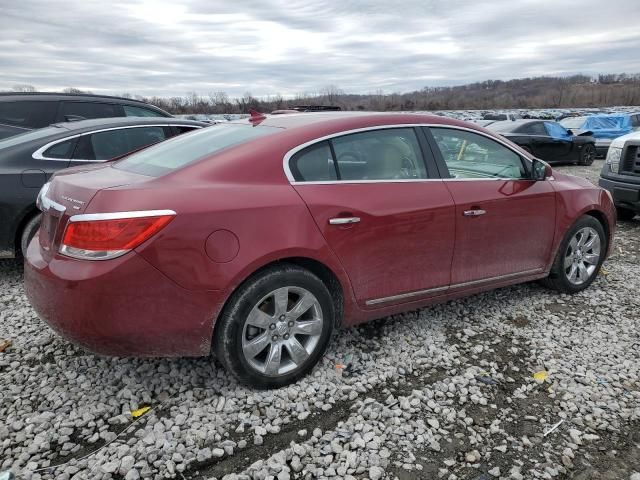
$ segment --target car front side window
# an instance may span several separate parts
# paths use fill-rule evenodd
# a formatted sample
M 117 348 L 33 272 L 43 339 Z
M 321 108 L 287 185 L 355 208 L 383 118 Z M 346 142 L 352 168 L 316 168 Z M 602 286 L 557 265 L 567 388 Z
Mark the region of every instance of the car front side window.
M 463 130 L 436 127 L 430 129 L 436 144 L 442 156 L 451 177 L 463 179 L 489 179 L 494 178 L 517 179 L 524 179 L 529 177 L 528 173 L 520 156 L 512 150 L 498 142 L 483 135 Z

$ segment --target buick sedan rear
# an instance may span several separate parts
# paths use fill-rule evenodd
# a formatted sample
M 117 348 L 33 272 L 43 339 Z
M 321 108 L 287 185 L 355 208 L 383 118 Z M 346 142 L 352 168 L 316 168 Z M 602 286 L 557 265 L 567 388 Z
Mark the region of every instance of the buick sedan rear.
M 270 117 L 254 116 L 249 121 L 216 125 L 154 146 L 113 164 L 60 172 L 39 194 L 43 225 L 26 252 L 25 280 L 28 297 L 40 316 L 63 336 L 99 354 L 147 356 L 205 356 L 213 352 L 228 371 L 244 383 L 264 388 L 286 385 L 308 372 L 321 357 L 335 328 L 511 284 L 539 280 L 560 292 L 573 293 L 589 287 L 611 247 L 616 214 L 609 193 L 583 180 L 556 172 L 507 140 L 474 125 L 440 117 L 403 114 L 304 113 Z

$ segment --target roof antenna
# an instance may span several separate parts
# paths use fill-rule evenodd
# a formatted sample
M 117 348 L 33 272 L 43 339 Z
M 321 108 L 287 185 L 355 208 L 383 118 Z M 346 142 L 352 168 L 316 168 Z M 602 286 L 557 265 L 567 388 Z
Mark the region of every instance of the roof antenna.
M 250 116 L 249 121 L 254 124 L 257 124 L 261 122 L 267 118 L 266 115 L 263 114 L 254 109 L 250 109 L 249 114 L 250 112 Z

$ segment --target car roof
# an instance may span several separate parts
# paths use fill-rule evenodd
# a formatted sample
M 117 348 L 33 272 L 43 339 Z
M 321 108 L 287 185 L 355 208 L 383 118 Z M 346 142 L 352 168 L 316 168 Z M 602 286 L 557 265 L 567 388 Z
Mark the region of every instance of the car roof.
M 275 115 L 263 115 L 263 119 L 256 117 L 251 117 L 227 123 L 240 123 L 274 127 L 288 130 L 314 126 L 321 126 L 329 128 L 333 126 L 339 127 L 343 130 L 362 128 L 375 125 L 396 124 L 430 124 L 473 125 L 454 119 L 440 116 L 415 113 L 381 112 L 328 111 L 324 112 L 291 113 Z
M 34 99 L 38 97 L 44 97 L 48 99 L 55 99 L 59 100 L 64 99 L 85 99 L 83 98 L 94 100 L 105 99 L 136 103 L 144 105 L 148 105 L 156 107 L 143 101 L 131 98 L 105 95 L 101 95 L 85 93 L 74 93 L 52 92 L 0 92 L 0 101 L 10 99 L 16 99 L 21 100 Z

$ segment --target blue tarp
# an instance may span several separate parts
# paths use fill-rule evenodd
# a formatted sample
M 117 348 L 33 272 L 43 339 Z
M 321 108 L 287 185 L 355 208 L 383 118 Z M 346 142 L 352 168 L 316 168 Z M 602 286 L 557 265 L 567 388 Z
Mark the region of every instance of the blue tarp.
M 613 139 L 629 133 L 633 130 L 631 123 L 631 119 L 629 115 L 594 115 L 587 117 L 581 128 L 583 130 L 593 132 L 593 137 L 598 138 L 602 138 Z
M 570 141 L 572 137 L 565 128 L 561 125 L 555 122 L 550 122 L 546 121 L 548 122 L 544 122 L 547 132 L 551 137 L 555 139 L 566 140 Z

